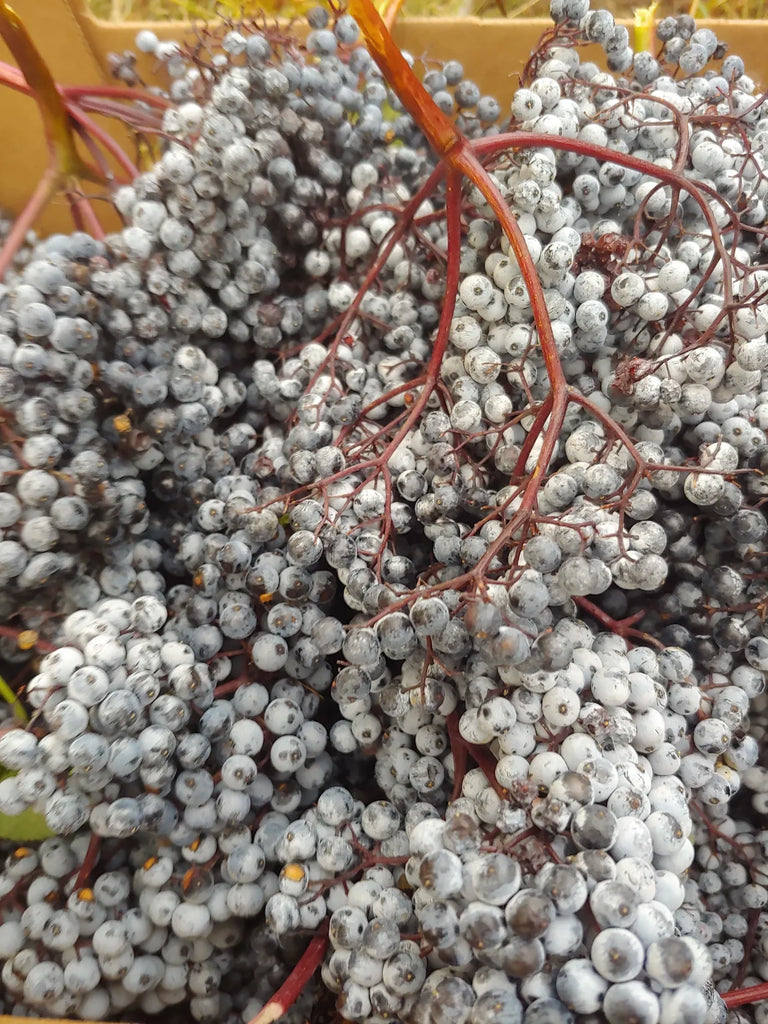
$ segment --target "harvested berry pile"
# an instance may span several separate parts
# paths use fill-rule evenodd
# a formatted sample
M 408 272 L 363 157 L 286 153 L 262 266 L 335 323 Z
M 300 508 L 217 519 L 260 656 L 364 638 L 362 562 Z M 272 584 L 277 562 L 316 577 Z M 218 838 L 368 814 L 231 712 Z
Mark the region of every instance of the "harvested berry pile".
M 364 0 L 353 0 L 351 16 L 312 10 L 306 46 L 263 26 L 237 26 L 199 47 L 168 46 L 144 31 L 136 43 L 166 65 L 170 83 L 160 162 L 114 195 L 126 228 L 102 241 L 80 231 L 25 245 L 0 287 L 0 570 L 4 675 L 22 702 L 2 706 L 0 808 L 6 855 L 0 879 L 0 1008 L 8 1012 L 102 1020 L 175 1015 L 207 1024 L 333 1021 L 387 1024 L 764 1024 L 768 1019 L 768 781 L 766 734 L 768 415 L 768 109 L 741 61 L 685 16 L 659 22 L 657 53 L 633 53 L 626 30 L 584 0 L 552 0 L 553 26 L 526 69 L 509 115 L 450 62 L 428 70 L 421 88 Z M 603 45 L 608 71 L 579 58 L 584 41 Z M 49 838 L 16 844 L 33 825 Z

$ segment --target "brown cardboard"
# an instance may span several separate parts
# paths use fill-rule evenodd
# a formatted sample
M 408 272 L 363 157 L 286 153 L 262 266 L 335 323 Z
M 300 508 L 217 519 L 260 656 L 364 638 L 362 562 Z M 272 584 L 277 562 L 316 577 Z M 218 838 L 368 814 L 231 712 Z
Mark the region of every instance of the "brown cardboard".
M 401 47 L 426 60 L 461 59 L 469 76 L 486 92 L 495 94 L 504 105 L 509 101 L 520 73 L 542 32 L 551 24 L 543 19 L 447 19 L 405 18 L 396 25 L 394 36 Z M 81 85 L 110 81 L 107 54 L 133 48 L 137 30 L 149 26 L 163 39 L 182 39 L 190 36 L 191 26 L 183 21 L 158 24 L 127 23 L 119 24 L 95 19 L 86 9 L 85 0 L 14 0 L 14 6 L 60 84 Z M 48 160 L 35 102 L 0 86 L 0 136 L 4 139 L 2 175 L 0 179 L 0 208 L 18 214 Z M 735 53 L 742 55 L 751 74 L 762 75 L 768 40 L 768 21 L 719 21 L 708 23 Z M 44 232 L 72 229 L 67 203 L 61 199 L 55 201 L 36 225 Z M 142 58 L 141 70 L 151 79 L 153 70 L 151 58 Z M 10 60 L 10 56 L 0 43 L 0 59 Z M 106 204 L 95 205 L 100 216 Z M 114 219 L 105 226 L 114 227 Z
M 394 33 L 397 44 L 417 57 L 432 60 L 458 59 L 484 92 L 493 93 L 504 104 L 508 103 L 516 86 L 518 77 L 538 40 L 551 23 L 544 19 L 406 18 L 397 23 Z M 151 28 L 160 38 L 180 40 L 191 36 L 193 28 L 186 22 L 117 24 L 96 19 L 85 10 L 85 0 L 14 0 L 14 5 L 59 84 L 80 85 L 110 82 L 107 54 L 134 48 L 135 34 L 142 28 Z M 0 87 L 0 135 L 4 141 L 0 182 L 0 209 L 19 212 L 48 160 L 35 102 L 6 88 Z M 743 56 L 749 73 L 765 82 L 765 54 L 768 49 L 768 21 L 700 21 L 701 26 L 711 27 L 733 52 Z M 72 229 L 67 204 L 62 200 L 52 205 L 37 225 L 43 231 Z M 97 1022 L 70 1021 L 0 1015 L 0 1024 L 93 1024 Z M 151 80 L 153 67 L 149 58 L 142 58 L 141 71 Z M 12 60 L 0 42 L 0 60 Z

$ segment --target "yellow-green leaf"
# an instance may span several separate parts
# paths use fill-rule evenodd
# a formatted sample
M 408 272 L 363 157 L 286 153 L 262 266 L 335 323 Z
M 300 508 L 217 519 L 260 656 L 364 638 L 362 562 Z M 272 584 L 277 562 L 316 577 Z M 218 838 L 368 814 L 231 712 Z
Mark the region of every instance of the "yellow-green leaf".
M 86 180 L 100 180 L 81 158 L 77 151 L 74 135 L 68 112 L 49 69 L 34 44 L 18 14 L 5 0 L 0 0 L 0 34 L 14 57 L 39 107 L 48 144 L 56 158 L 57 168 L 64 177 L 74 176 Z
M 655 0 L 648 7 L 634 9 L 634 47 L 636 51 L 652 51 L 654 42 L 654 30 L 656 9 L 659 5 L 660 0 Z
M 0 839 L 8 841 L 26 843 L 50 838 L 54 834 L 47 825 L 44 815 L 31 809 L 29 809 L 17 815 L 7 815 L 0 813 Z
M 43 840 L 54 835 L 47 825 L 44 815 L 32 809 L 28 809 L 17 815 L 7 815 L 0 812 L 0 840 L 23 843 Z M 0 780 L 17 774 L 0 764 Z
M 0 676 L 0 699 L 11 705 L 16 719 L 26 724 L 28 721 L 28 716 L 22 703 L 1 675 Z

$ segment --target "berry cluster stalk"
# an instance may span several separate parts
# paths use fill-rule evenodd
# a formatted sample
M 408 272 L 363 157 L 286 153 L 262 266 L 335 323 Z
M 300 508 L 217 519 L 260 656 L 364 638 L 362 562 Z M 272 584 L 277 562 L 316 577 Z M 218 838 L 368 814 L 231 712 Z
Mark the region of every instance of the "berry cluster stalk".
M 39 216 L 57 193 L 63 193 L 69 203 L 74 226 L 101 240 L 104 233 L 91 201 L 83 191 L 82 184 L 97 185 L 107 193 L 114 185 L 132 181 L 138 173 L 138 168 L 117 141 L 89 115 L 95 113 L 110 117 L 139 132 L 158 132 L 163 111 L 170 105 L 165 99 L 133 89 L 116 86 L 63 87 L 57 84 L 19 17 L 10 5 L 0 1 L 0 35 L 16 59 L 18 68 L 0 61 L 0 84 L 34 98 L 40 111 L 49 154 L 49 163 L 0 249 L 0 280 L 5 275 Z M 79 139 L 93 163 L 87 162 L 77 149 Z M 118 168 L 122 176 L 118 179 L 113 168 Z

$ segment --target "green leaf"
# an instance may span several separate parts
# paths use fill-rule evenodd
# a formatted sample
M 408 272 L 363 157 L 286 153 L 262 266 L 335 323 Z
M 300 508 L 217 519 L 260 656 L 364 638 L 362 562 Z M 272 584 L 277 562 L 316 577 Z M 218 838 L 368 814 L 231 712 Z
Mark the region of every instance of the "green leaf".
M 0 812 L 0 841 L 8 841 L 20 843 L 39 841 L 50 837 L 54 835 L 47 825 L 44 815 L 32 809 L 28 809 L 17 815 L 7 815 Z M 18 774 L 0 764 L 0 780 Z
M 28 716 L 22 703 L 18 697 L 0 674 L 0 699 L 12 706 L 15 717 L 20 721 L 26 724 L 28 721 Z
M 23 843 L 43 840 L 55 835 L 47 825 L 44 815 L 31 809 L 29 809 L 17 815 L 7 815 L 0 813 L 0 839 L 8 841 Z

